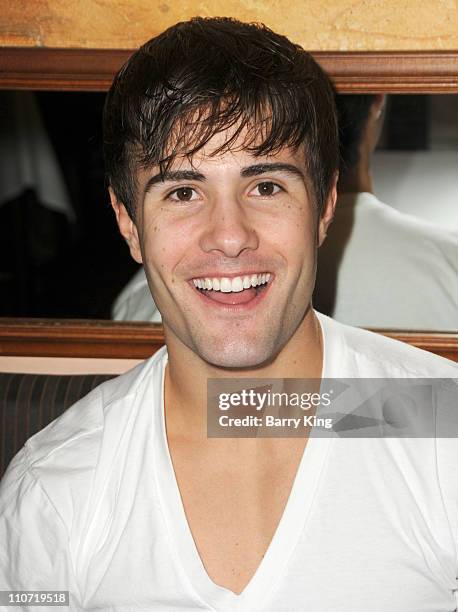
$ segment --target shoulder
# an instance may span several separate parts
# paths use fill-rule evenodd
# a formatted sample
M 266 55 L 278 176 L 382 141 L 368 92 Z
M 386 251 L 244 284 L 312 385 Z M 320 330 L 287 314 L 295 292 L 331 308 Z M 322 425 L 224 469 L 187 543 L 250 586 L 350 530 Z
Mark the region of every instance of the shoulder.
M 58 451 L 63 451 L 66 447 L 85 444 L 85 439 L 93 439 L 102 430 L 106 427 L 110 419 L 124 419 L 129 412 L 129 399 L 134 397 L 143 390 L 145 385 L 161 368 L 165 350 L 161 349 L 151 358 L 135 367 L 127 372 L 100 385 L 68 409 L 59 417 L 42 430 L 29 439 L 26 444 L 30 458 L 33 464 Z
M 71 519 L 75 509 L 75 503 L 80 503 L 84 500 L 102 456 L 108 453 L 115 453 L 128 423 L 134 421 L 143 404 L 141 399 L 150 384 L 154 389 L 161 384 L 163 366 L 166 353 L 164 347 L 151 358 L 124 374 L 102 384 L 72 406 L 46 427 L 28 440 L 23 448 L 11 462 L 2 480 L 0 490 L 0 501 L 17 497 L 15 504 L 22 495 L 26 482 L 32 482 L 50 499 L 60 515 Z
M 447 246 L 451 248 L 458 249 L 458 233 L 452 231 L 448 231 L 442 227 L 424 219 L 398 210 L 391 206 L 381 201 L 374 194 L 362 192 L 364 193 L 344 194 L 342 201 L 344 203 L 343 210 L 350 208 L 349 203 L 354 203 L 356 214 L 356 219 L 360 218 L 361 220 L 367 217 L 375 220 L 387 226 L 392 230 L 397 230 L 407 237 L 412 234 L 416 239 L 422 238 L 447 248 Z M 380 231 L 380 225 L 377 230 Z
M 458 378 L 458 364 L 442 357 L 385 336 L 381 334 L 342 324 L 326 316 L 319 314 L 319 319 L 325 334 L 325 353 L 330 372 L 329 377 L 401 378 L 405 377 L 426 378 Z

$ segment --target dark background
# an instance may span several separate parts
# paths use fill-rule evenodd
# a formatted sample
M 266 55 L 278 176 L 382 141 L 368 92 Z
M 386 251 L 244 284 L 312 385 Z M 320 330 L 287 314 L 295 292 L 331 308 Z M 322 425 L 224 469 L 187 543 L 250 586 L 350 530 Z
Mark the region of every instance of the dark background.
M 105 185 L 102 150 L 101 122 L 104 94 L 40 92 L 36 94 L 45 125 L 58 159 L 76 215 L 76 223 L 68 223 L 66 216 L 43 206 L 31 190 L 25 192 L 18 198 L 0 206 L 0 316 L 87 318 L 109 318 L 111 302 L 139 266 L 131 259 L 126 246 L 119 234 Z

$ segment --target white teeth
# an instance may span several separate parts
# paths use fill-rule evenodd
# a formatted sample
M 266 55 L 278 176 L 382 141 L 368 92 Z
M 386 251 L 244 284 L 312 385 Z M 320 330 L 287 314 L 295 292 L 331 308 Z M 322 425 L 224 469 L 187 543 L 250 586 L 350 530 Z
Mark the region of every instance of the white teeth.
M 222 291 L 226 293 L 233 292 L 240 292 L 251 287 L 256 287 L 265 284 L 270 280 L 271 274 L 269 273 L 264 273 L 262 274 L 255 274 L 230 278 L 226 277 L 216 278 L 212 278 L 206 277 L 193 279 L 193 283 L 195 287 L 204 290 Z
M 221 292 L 231 292 L 232 288 L 232 284 L 230 279 L 228 278 L 222 278 L 220 281 L 220 288 Z

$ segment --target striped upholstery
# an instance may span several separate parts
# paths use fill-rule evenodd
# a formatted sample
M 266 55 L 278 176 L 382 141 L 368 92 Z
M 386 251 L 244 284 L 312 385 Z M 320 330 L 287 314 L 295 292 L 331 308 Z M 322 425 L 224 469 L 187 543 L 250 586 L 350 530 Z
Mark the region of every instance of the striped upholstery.
M 12 458 L 30 436 L 43 428 L 79 399 L 83 397 L 92 389 L 104 381 L 114 377 L 114 375 L 45 375 L 0 373 L 0 478 Z

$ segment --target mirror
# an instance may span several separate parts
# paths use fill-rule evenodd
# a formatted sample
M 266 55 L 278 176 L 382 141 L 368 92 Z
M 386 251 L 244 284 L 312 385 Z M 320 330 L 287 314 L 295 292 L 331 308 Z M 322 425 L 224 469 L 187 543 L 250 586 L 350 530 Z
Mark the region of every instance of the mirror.
M 113 302 L 138 269 L 118 234 L 104 184 L 101 142 L 101 117 L 104 93 L 58 92 L 0 92 L 0 130 L 1 136 L 0 185 L 0 316 L 105 319 L 111 318 Z M 444 233 L 458 233 L 458 95 L 391 95 L 387 100 L 384 125 L 372 162 L 373 188 L 377 199 L 394 209 L 435 226 Z M 458 304 L 454 323 L 448 322 L 445 328 L 438 316 L 436 328 L 411 324 L 389 325 L 394 329 L 458 330 Z M 137 305 L 135 319 L 149 318 L 149 297 L 140 291 Z M 330 310 L 329 302 L 316 298 L 318 308 Z M 127 317 L 124 311 L 118 318 Z
M 430 331 L 455 331 L 458 327 L 458 200 L 457 194 L 458 142 L 458 109 L 456 96 L 390 96 L 387 100 L 381 95 L 340 95 L 337 102 L 340 118 L 341 142 L 341 162 L 336 213 L 326 241 L 319 251 L 317 283 L 313 301 L 317 309 L 347 324 L 375 329 Z

